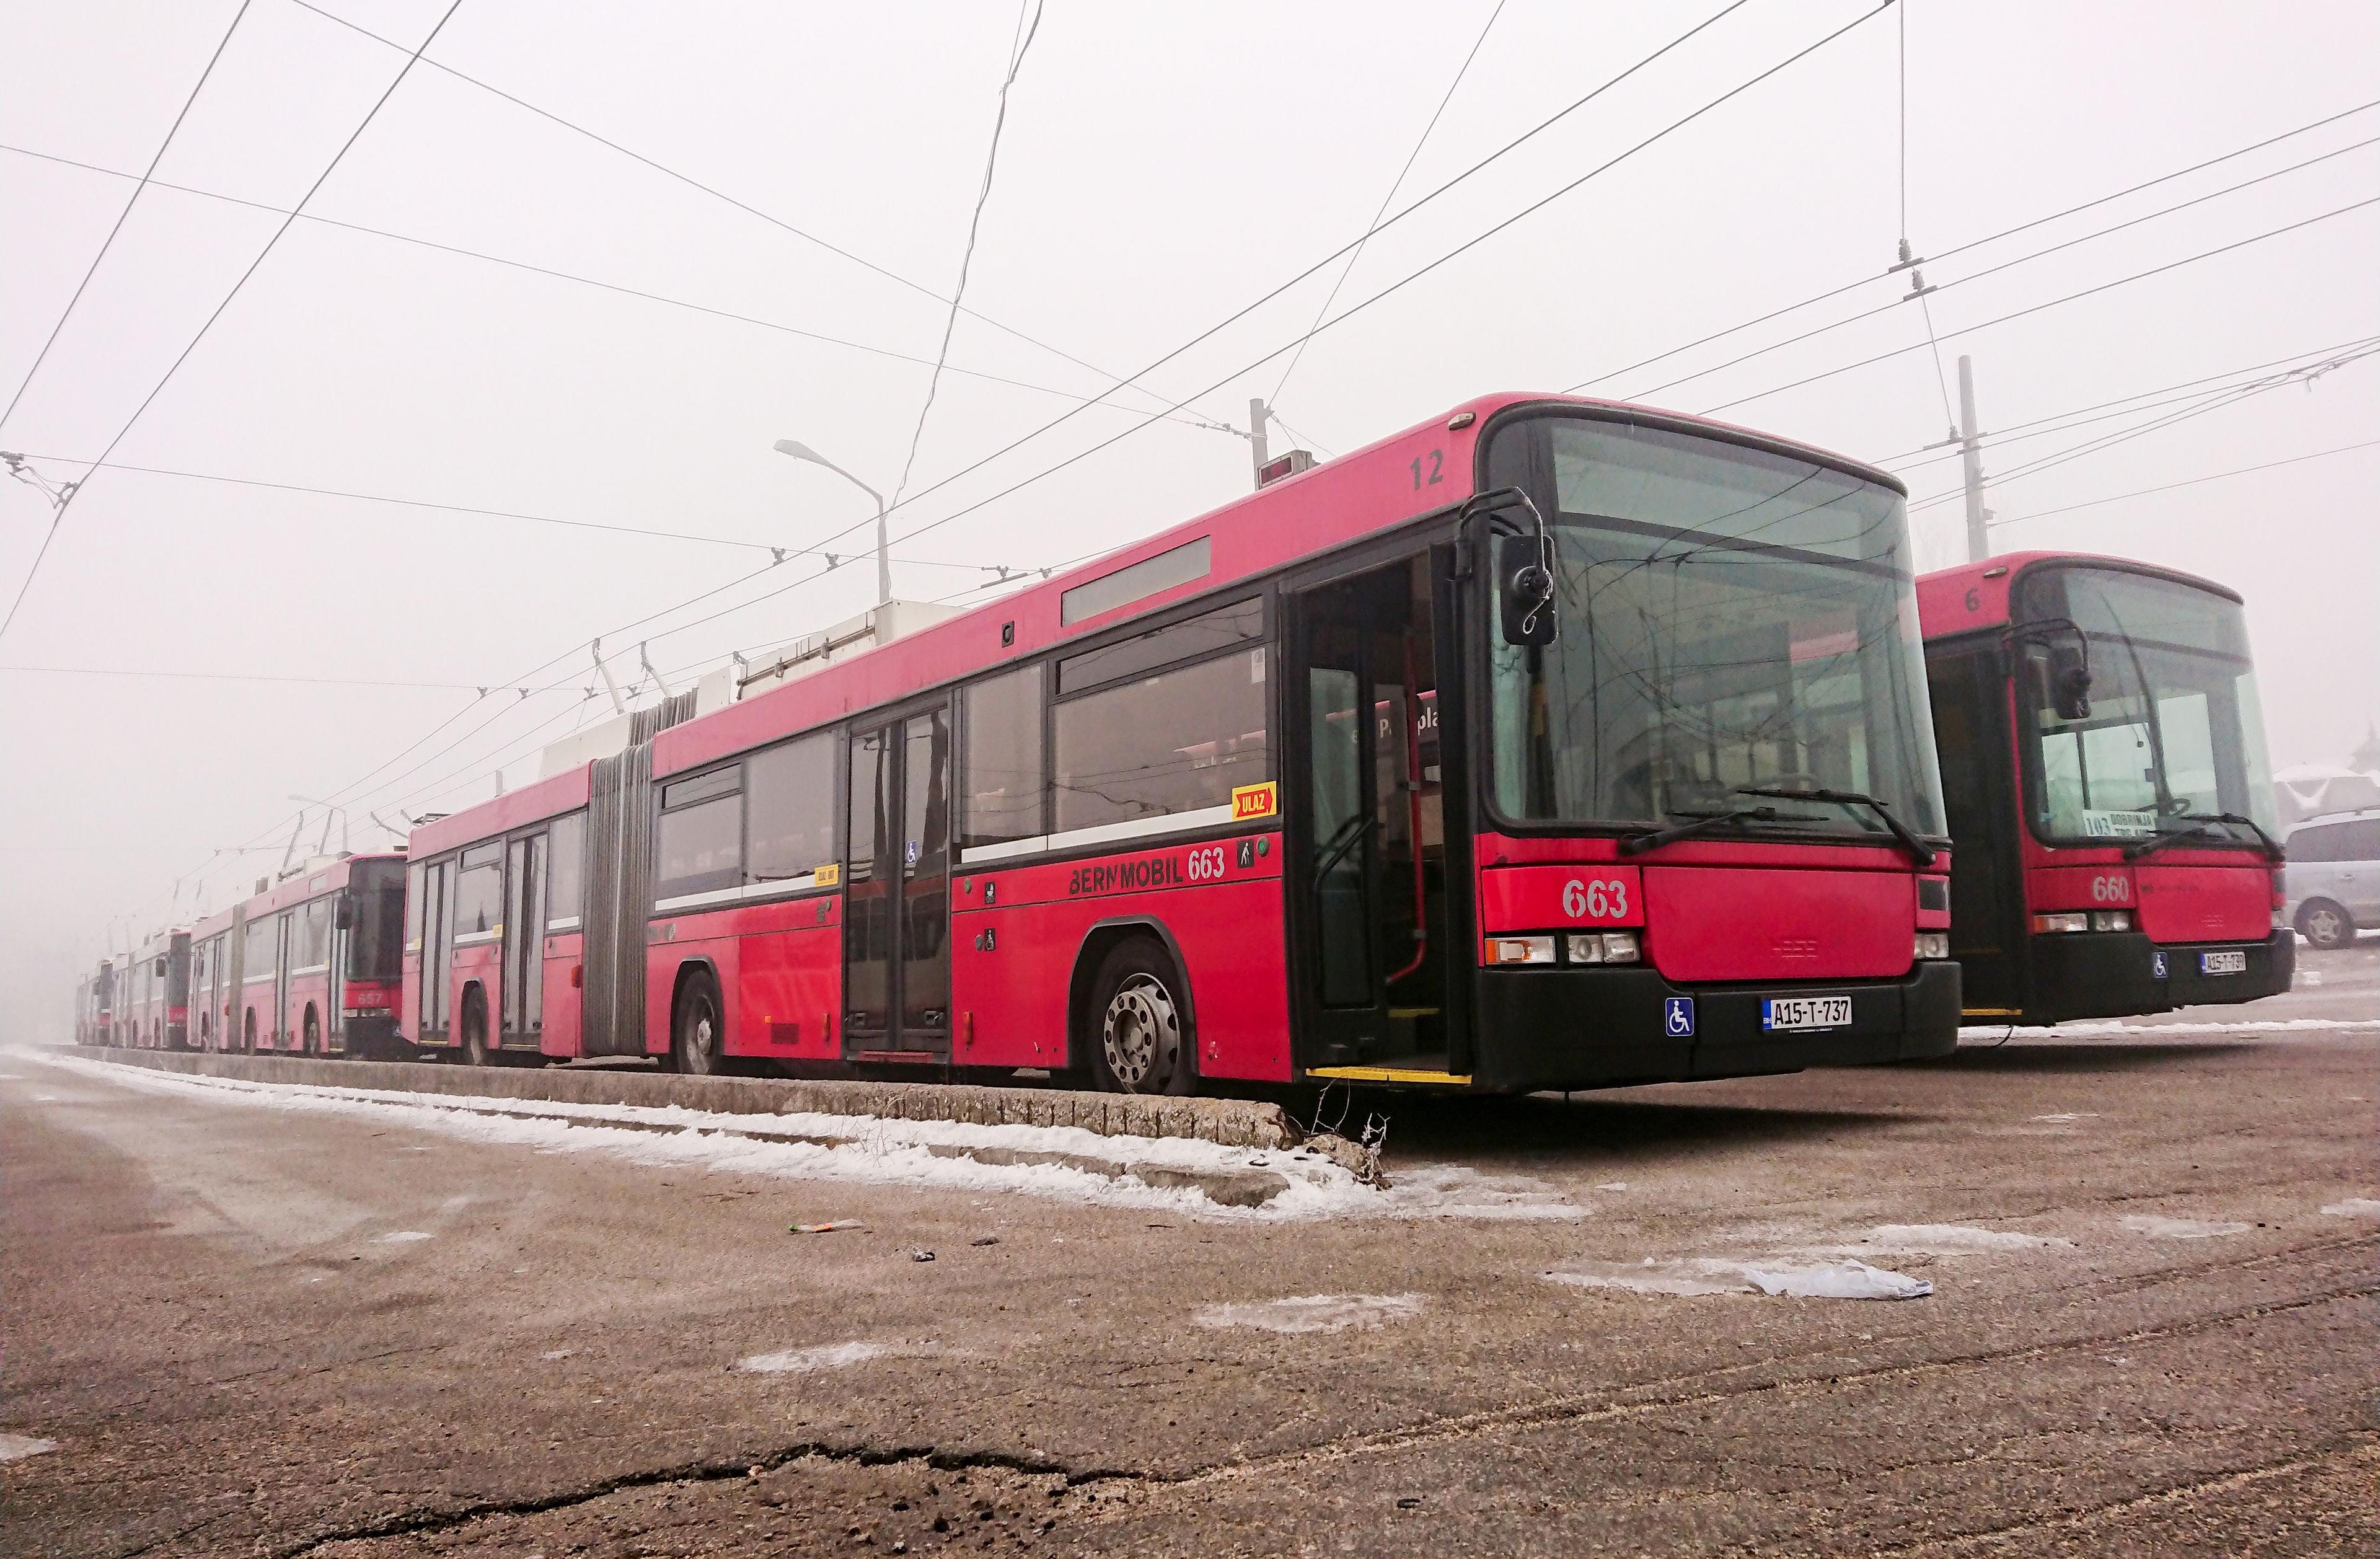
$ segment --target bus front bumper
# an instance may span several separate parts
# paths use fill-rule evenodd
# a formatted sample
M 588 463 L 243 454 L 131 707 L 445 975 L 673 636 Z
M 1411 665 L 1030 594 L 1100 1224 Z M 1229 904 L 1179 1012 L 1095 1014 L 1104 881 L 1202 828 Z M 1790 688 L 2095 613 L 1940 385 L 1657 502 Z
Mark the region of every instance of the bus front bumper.
M 1473 1086 L 1486 1091 L 1522 1092 L 1783 1073 L 1811 1067 L 1911 1061 L 1946 1055 L 1956 1048 L 1960 1017 L 1960 970 L 1954 962 L 1928 960 L 1900 980 L 1783 984 L 1676 985 L 1650 968 L 1481 969 Z M 1852 1023 L 1818 1031 L 1769 1032 L 1760 1023 L 1764 998 L 1851 996 Z
M 2239 1004 L 2288 991 L 2293 982 L 2295 934 L 2282 928 L 2262 941 L 2198 944 L 2157 944 L 2141 932 L 2034 934 L 2031 939 L 2034 996 L 2026 1018 L 2052 1022 L 2153 1014 L 2190 1005 Z M 2235 973 L 2212 973 L 2204 967 L 2204 954 L 2240 952 L 2244 968 Z

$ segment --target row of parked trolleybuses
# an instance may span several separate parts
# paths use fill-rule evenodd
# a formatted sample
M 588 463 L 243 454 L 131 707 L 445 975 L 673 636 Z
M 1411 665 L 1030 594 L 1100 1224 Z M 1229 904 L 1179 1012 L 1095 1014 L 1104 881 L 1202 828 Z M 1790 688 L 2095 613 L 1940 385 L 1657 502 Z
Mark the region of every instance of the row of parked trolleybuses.
M 1042 1070 L 1087 1086 L 1161 1093 L 1340 1079 L 1504 1091 L 1746 1075 L 1943 1055 L 1965 1022 L 2043 1022 L 2249 999 L 2288 988 L 2294 959 L 2242 606 L 2220 586 L 2117 559 L 2025 553 L 1918 578 L 1899 481 L 1854 460 L 1691 418 L 1570 397 L 1489 396 L 1018 593 L 698 717 L 687 694 L 641 714 L 625 749 L 415 828 L 406 847 L 305 871 L 86 980 L 78 1034 L 91 1043 L 498 1062 L 649 1054 L 687 1071 L 806 1067 L 923 1078 Z

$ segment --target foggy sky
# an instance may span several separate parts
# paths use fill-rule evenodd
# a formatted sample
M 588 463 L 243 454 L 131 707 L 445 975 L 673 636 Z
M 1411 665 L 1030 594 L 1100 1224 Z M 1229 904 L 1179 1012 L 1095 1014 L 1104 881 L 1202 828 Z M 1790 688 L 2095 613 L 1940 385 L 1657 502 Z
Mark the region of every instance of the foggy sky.
M 1018 13 L 1009 5 L 576 4 L 468 0 L 309 207 L 312 214 L 517 261 L 513 268 L 301 220 L 116 451 L 115 462 L 800 548 L 871 516 L 864 495 L 769 448 L 797 436 L 889 493 L 911 440 L 945 305 L 432 67 L 443 62 L 945 297 L 954 280 Z M 530 775 L 539 744 L 601 713 L 587 640 L 769 564 L 769 553 L 105 469 L 77 502 L 0 655 L 0 1031 L 29 1039 L 63 1031 L 72 983 L 124 924 L 162 925 L 176 878 L 280 828 L 265 852 L 216 860 L 202 891 L 219 909 L 273 868 L 299 795 L 354 797 L 354 844 L 383 843 L 362 809 L 451 810 Z M 909 490 L 931 486 L 1071 407 L 1168 351 L 1363 232 L 1494 4 L 1128 6 L 1050 0 L 1012 99 L 966 302 L 1055 352 L 963 317 L 942 380 Z M 1277 405 L 1323 451 L 1344 452 L 1490 389 L 1557 390 L 1862 276 L 1864 289 L 1592 388 L 1622 397 L 1900 296 L 1899 18 L 1890 10 L 1314 340 Z M 1908 11 L 1908 237 L 1927 255 L 2187 166 L 2380 97 L 2380 10 L 2366 4 L 1915 4 Z M 1998 545 L 2106 551 L 2212 576 L 2246 594 L 2275 765 L 2338 760 L 2380 715 L 2380 448 L 2024 520 L 2023 516 L 2380 437 L 2380 358 L 1994 487 Z M 0 9 L 0 395 L 15 389 L 125 202 L 131 182 L 25 152 L 137 175 L 149 163 L 237 4 L 77 0 Z M 1984 428 L 1992 430 L 2380 334 L 2380 205 L 1943 343 L 1975 357 Z M 250 205 L 151 188 L 0 437 L 56 480 L 112 438 L 282 220 Z M 1925 268 L 1944 335 L 2380 194 L 2374 145 L 1957 286 L 1985 267 L 2380 135 L 2379 109 Z M 981 581 L 966 566 L 1043 566 L 1172 524 L 1247 489 L 1246 444 L 1191 420 L 1245 422 L 1288 359 L 1278 356 L 1169 420 L 894 550 L 896 593 L 932 600 Z M 1344 311 L 1869 8 L 1854 0 L 1758 0 L 1369 244 L 1333 308 Z M 285 0 L 255 0 L 156 177 L 271 208 L 293 205 L 398 69 L 404 55 Z M 1402 206 L 1721 6 L 1509 3 L 1402 187 Z M 1332 266 L 1120 396 L 897 513 L 894 536 L 997 493 L 1300 336 L 1338 276 Z M 873 571 L 801 559 L 605 644 L 625 683 L 641 638 L 666 674 L 792 638 L 868 604 Z M 1940 440 L 1947 420 L 1933 356 L 1923 350 L 1728 408 L 1727 419 L 1876 460 Z M 1925 338 L 1911 304 L 1645 397 L 1694 412 Z M 42 493 L 0 483 L 0 586 L 12 596 L 51 518 Z M 445 0 L 321 0 L 324 8 L 412 48 Z M 1926 566 L 1961 555 L 1956 502 L 1912 516 Z M 1986 450 L 1998 472 L 2146 413 Z M 540 266 L 791 328 L 774 329 L 531 273 Z M 1956 461 L 1900 462 L 1916 500 L 1957 487 Z M 531 694 L 478 693 L 565 651 Z M 169 672 L 431 685 L 333 686 L 154 675 Z M 767 594 L 770 599 L 668 638 L 669 627 Z

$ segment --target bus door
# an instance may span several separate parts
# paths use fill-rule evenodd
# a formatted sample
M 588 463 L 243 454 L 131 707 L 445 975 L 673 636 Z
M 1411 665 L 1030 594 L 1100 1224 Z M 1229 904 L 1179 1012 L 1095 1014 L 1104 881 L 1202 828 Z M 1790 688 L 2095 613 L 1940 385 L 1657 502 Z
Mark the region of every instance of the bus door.
M 293 1044 L 298 1031 L 288 1013 L 292 960 L 297 950 L 294 944 L 298 910 L 292 909 L 278 914 L 273 934 L 275 950 L 275 973 L 271 1011 L 273 1016 L 273 1043 L 277 1048 Z
M 1941 770 L 1948 828 L 1952 841 L 1950 946 L 1961 968 L 1961 1004 L 1967 1017 L 1983 1020 L 2015 1017 L 2028 1005 L 2026 950 L 2029 944 L 2018 836 L 2022 804 L 2007 714 L 2010 668 L 2007 654 L 1996 642 L 1928 650 L 1927 675 Z
M 331 917 L 327 935 L 327 967 L 322 1021 L 325 1049 L 344 1053 L 346 1042 L 346 973 L 359 895 L 352 885 L 334 894 L 325 912 Z
M 501 985 L 503 1010 L 500 1044 L 536 1047 L 541 1040 L 542 957 L 546 898 L 547 834 L 541 833 L 510 841 L 507 847 Z
M 942 703 L 849 733 L 849 822 L 845 895 L 844 1054 L 858 1060 L 948 1060 L 950 1046 L 949 872 L 952 740 L 949 705 Z
M 1436 615 L 1431 559 L 1421 554 L 1293 595 L 1284 794 L 1293 799 L 1288 844 L 1294 944 L 1298 948 L 1306 1066 L 1370 1068 L 1430 1075 L 1447 1072 L 1450 1053 L 1447 868 L 1439 739 Z

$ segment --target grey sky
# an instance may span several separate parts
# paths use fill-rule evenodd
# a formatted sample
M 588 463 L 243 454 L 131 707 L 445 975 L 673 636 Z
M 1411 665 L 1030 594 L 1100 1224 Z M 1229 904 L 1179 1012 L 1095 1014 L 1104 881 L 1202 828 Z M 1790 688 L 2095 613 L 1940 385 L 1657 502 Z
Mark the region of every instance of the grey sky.
M 862 495 L 769 449 L 796 435 L 888 491 L 910 442 L 943 305 L 425 63 L 361 136 L 311 212 L 881 349 L 876 353 L 314 222 L 298 222 L 116 453 L 132 464 L 804 548 L 870 514 Z M 431 682 L 431 688 L 0 672 L 0 1025 L 54 1029 L 114 914 L 162 921 L 174 878 L 355 779 L 474 705 L 357 794 L 383 813 L 464 805 L 592 711 L 588 639 L 768 564 L 770 554 L 106 469 L 78 501 L 0 653 L 0 665 Z M 1128 6 L 1051 0 L 1014 92 L 967 298 L 981 313 L 1118 376 L 1143 365 L 1360 234 L 1494 4 Z M 1315 340 L 1279 404 L 1302 434 L 1343 452 L 1486 389 L 1559 389 L 1863 275 L 1864 290 L 1594 388 L 1623 396 L 1899 296 L 1898 18 L 1890 10 Z M 954 275 L 1018 12 L 1013 6 L 609 5 L 468 0 L 428 55 L 939 293 Z M 2380 11 L 2368 5 L 1914 4 L 1909 9 L 1909 236 L 1932 254 L 2380 98 Z M 2363 449 L 2006 526 L 2001 544 L 2103 550 L 2203 572 L 2247 594 L 2276 764 L 2337 759 L 2380 713 L 2380 538 L 2372 520 L 2380 449 Z M 78 0 L 0 11 L 0 395 L 15 390 L 132 186 L 29 152 L 136 174 L 146 165 L 237 5 Z M 2380 335 L 2380 205 L 1945 342 L 1975 356 L 1987 431 Z M 281 220 L 268 211 L 152 188 L 0 437 L 58 479 L 105 445 Z M 1962 286 L 1985 267 L 2379 136 L 2379 109 L 1925 268 L 1944 334 L 2380 195 L 2380 146 L 2367 146 Z M 395 74 L 404 55 L 286 0 L 255 0 L 157 177 L 272 208 L 294 203 Z M 1869 8 L 1856 0 L 1759 0 L 1371 243 L 1334 307 L 1343 311 Z M 1245 490 L 1245 444 L 1172 420 L 894 549 L 900 594 L 941 598 L 984 578 L 956 565 L 1044 566 L 1148 532 Z M 1510 3 L 1409 176 L 1400 207 L 1720 6 Z M 2004 519 L 2380 438 L 2380 358 L 2008 482 L 1991 500 Z M 894 536 L 989 497 L 1298 337 L 1337 274 L 1333 267 L 1152 376 L 1160 401 L 1128 393 L 904 508 Z M 1729 419 L 1879 459 L 1938 440 L 1946 419 L 1931 355 L 1922 350 L 1729 408 Z M 794 636 L 866 604 L 873 575 L 798 559 L 607 647 L 774 591 L 767 602 L 654 642 L 665 671 Z M 928 488 L 1065 410 L 1065 397 L 964 373 L 944 378 L 910 488 Z M 1911 304 L 1646 397 L 1697 411 L 1924 338 Z M 1080 363 L 963 317 L 954 366 L 1080 396 L 1106 383 Z M 0 583 L 13 595 L 51 514 L 32 487 L 0 485 Z M 324 9 L 412 47 L 445 0 L 322 0 Z M 2145 412 L 1992 450 L 1995 473 L 2146 419 Z M 1286 357 L 1195 403 L 1236 425 Z M 1928 564 L 1957 555 L 1956 503 L 1916 515 Z M 211 907 L 272 867 L 278 850 L 214 866 Z M 530 699 L 471 693 L 567 651 Z M 1956 486 L 1955 461 L 1903 467 L 1919 499 Z

